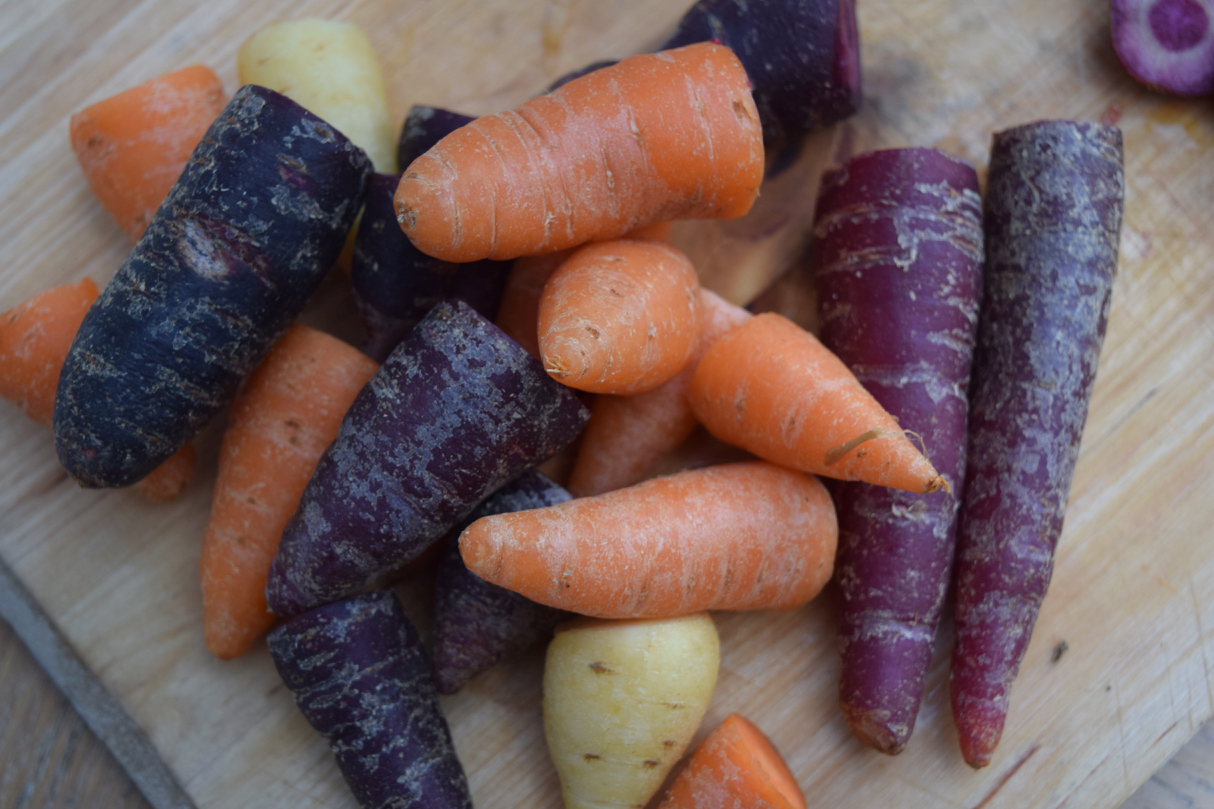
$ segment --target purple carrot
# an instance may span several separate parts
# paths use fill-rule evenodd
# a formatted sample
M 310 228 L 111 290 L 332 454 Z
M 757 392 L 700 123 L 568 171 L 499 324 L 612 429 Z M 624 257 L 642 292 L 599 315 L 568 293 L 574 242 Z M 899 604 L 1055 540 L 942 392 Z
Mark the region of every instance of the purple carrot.
M 413 246 L 398 224 L 392 202 L 400 176 L 375 173 L 369 177 L 364 208 L 351 262 L 351 279 L 354 297 L 367 337 L 363 351 L 381 363 L 399 342 L 440 299 L 457 298 L 466 302 L 487 319 L 495 318 L 511 263 L 487 260 L 461 264 L 450 263 L 428 256 Z
M 439 564 L 435 589 L 433 669 L 435 682 L 440 693 L 452 694 L 477 675 L 510 656 L 549 636 L 556 624 L 569 617 L 569 613 L 538 604 L 516 593 L 485 581 L 468 570 L 459 553 L 457 542 L 452 541 L 448 545 Z M 539 472 L 529 471 L 491 496 L 448 535 L 453 541 L 465 527 L 481 517 L 555 505 L 572 499 L 568 492 Z
M 473 117 L 445 109 L 422 105 L 414 105 L 407 114 L 403 123 L 397 146 L 398 165 L 402 172 L 419 156 L 435 145 L 441 138 L 472 121 Z
M 714 39 L 735 51 L 749 75 L 769 157 L 769 177 L 779 172 L 796 158 L 805 135 L 843 120 L 858 109 L 861 99 L 860 51 L 854 0 L 700 0 L 686 13 L 674 34 L 662 45 L 662 50 Z
M 1115 52 L 1126 70 L 1137 80 L 1156 89 L 1183 96 L 1209 95 L 1214 89 L 1214 0 L 1110 0 L 1110 30 Z
M 360 591 L 421 554 L 489 494 L 574 440 L 589 416 L 572 391 L 552 380 L 538 361 L 462 301 L 443 301 L 400 343 L 349 408 L 336 437 L 319 462 L 283 535 L 271 569 L 266 593 L 269 606 L 277 615 L 288 616 Z
M 424 656 L 419 636 L 391 591 L 380 590 L 317 608 L 289 620 L 268 634 L 269 649 L 276 668 L 308 722 L 327 739 L 344 777 L 362 808 L 471 809 L 472 802 L 465 774 L 457 757 Z
M 841 593 L 839 639 L 842 661 L 839 698 L 850 728 L 865 743 L 889 755 L 901 752 L 913 730 L 951 573 L 958 508 L 965 462 L 967 393 L 982 287 L 981 199 L 974 168 L 935 149 L 898 149 L 860 154 L 824 176 L 816 209 L 813 253 L 823 344 L 836 353 L 885 409 L 921 438 L 931 462 L 949 482 L 953 492 L 922 495 L 861 483 L 839 483 L 834 490 L 841 536 L 835 569 Z
M 1117 261 L 1124 189 L 1122 141 L 1118 128 L 1088 122 L 1043 121 L 997 133 L 993 138 L 984 221 L 987 267 L 972 385 L 966 486 L 958 530 L 955 582 L 957 638 L 952 657 L 950 691 L 964 759 L 974 768 L 987 765 L 1003 731 L 1010 691 L 1047 589 L 1106 325 Z
M 209 129 L 132 252 L 86 315 L 64 363 L 54 410 L 55 447 L 66 470 L 86 487 L 122 487 L 140 480 L 189 441 L 233 397 L 241 381 L 256 366 L 300 311 L 336 260 L 361 202 L 371 164 L 364 153 L 328 124 L 277 92 L 252 85 L 241 88 Z

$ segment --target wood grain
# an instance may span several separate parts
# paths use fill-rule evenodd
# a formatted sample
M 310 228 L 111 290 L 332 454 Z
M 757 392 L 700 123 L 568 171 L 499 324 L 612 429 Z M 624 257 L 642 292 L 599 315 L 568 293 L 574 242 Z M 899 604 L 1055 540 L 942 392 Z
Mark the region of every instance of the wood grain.
M 679 225 L 675 240 L 692 255 L 708 286 L 741 301 L 798 261 L 820 167 L 858 150 L 886 146 L 937 145 L 984 168 L 991 132 L 1041 117 L 1117 119 L 1126 136 L 1127 206 L 1113 310 L 1052 584 L 1017 683 L 1005 736 L 990 768 L 976 773 L 961 763 L 946 705 L 948 626 L 944 627 L 915 735 L 904 754 L 889 759 L 864 750 L 848 733 L 837 709 L 832 594 L 789 614 L 717 615 L 723 650 L 721 676 L 705 726 L 741 710 L 771 735 L 809 796 L 830 805 L 1038 807 L 1118 805 L 1153 775 L 1214 714 L 1214 463 L 1214 274 L 1214 227 L 1207 216 L 1214 191 L 1214 109 L 1207 103 L 1170 100 L 1135 85 L 1118 65 L 1108 43 L 1107 2 L 972 3 L 961 0 L 864 0 L 859 9 L 866 96 L 862 114 L 816 140 L 794 172 L 765 188 L 757 211 L 735 223 Z M 201 60 L 235 89 L 234 50 L 248 33 L 270 20 L 309 15 L 351 19 L 366 28 L 384 63 L 396 119 L 415 101 L 481 114 L 519 102 L 568 69 L 653 46 L 681 15 L 686 0 L 414 2 L 311 0 L 180 4 L 133 0 L 11 0 L 0 12 L 0 147 L 0 310 L 52 285 L 87 275 L 107 281 L 129 246 L 92 199 L 67 145 L 67 118 L 74 110 L 151 77 Z M 178 503 L 152 507 L 129 492 L 82 492 L 57 467 L 49 433 L 0 407 L 0 447 L 11 462 L 0 467 L 0 555 L 38 597 L 43 608 L 146 732 L 198 807 L 353 806 L 323 741 L 300 719 L 261 648 L 230 664 L 211 659 L 201 642 L 197 561 L 221 421 L 199 437 L 200 476 Z M 539 652 L 488 673 L 443 703 L 479 807 L 558 807 L 560 802 L 539 724 Z M 310 317 L 353 336 L 348 295 L 337 278 L 319 295 Z M 403 587 L 409 610 L 426 626 L 425 593 Z

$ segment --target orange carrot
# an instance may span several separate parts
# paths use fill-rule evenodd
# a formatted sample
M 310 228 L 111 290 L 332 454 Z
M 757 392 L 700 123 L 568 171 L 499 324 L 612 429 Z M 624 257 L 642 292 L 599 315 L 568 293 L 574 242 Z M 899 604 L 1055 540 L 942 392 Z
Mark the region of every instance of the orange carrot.
M 687 365 L 698 343 L 700 328 L 700 286 L 693 265 L 679 250 L 659 241 L 622 239 L 587 245 L 578 249 L 560 266 L 546 284 L 540 300 L 538 325 L 541 360 L 550 376 L 570 387 L 596 393 L 628 394 L 649 391 L 668 380 Z
M 459 536 L 460 550 L 467 567 L 482 578 L 542 604 L 600 618 L 667 617 L 705 610 L 790 609 L 806 603 L 819 592 L 831 575 L 837 540 L 837 523 L 831 498 L 817 478 L 757 460 L 678 473 L 594 497 L 576 499 L 550 507 L 485 517 L 473 523 Z
M 804 795 L 782 757 L 766 736 L 754 725 L 739 714 L 733 713 L 728 716 L 695 750 L 686 766 L 674 780 L 658 809 L 807 809 Z
M 13 402 L 32 420 L 46 427 L 51 427 L 58 379 L 69 348 L 88 310 L 99 294 L 97 286 L 90 278 L 48 289 L 0 315 L 0 397 Z M 179 495 L 192 478 L 195 464 L 194 447 L 187 445 L 136 485 L 136 490 L 150 502 L 165 503 Z
M 79 282 L 58 286 L 44 291 L 0 315 L 0 396 L 16 404 L 27 417 L 44 426 L 51 426 L 58 379 L 69 348 L 87 311 L 99 294 L 97 286 L 91 279 L 86 278 Z
M 340 422 L 356 395 L 376 371 L 379 365 L 345 342 L 309 327 L 293 325 L 243 385 L 232 406 L 228 426 L 221 443 L 218 474 L 213 493 L 211 514 L 204 536 L 201 562 L 204 626 L 207 647 L 219 658 L 228 659 L 244 654 L 259 635 L 271 627 L 275 619 L 267 606 L 264 594 L 268 573 L 282 534 L 321 455 L 336 436 Z
M 701 336 L 691 362 L 673 378 L 651 391 L 631 396 L 603 395 L 596 397 L 567 485 L 568 490 L 576 496 L 595 495 L 641 482 L 662 454 L 672 451 L 690 437 L 698 424 L 686 394 L 696 365 L 711 344 L 722 335 L 751 317 L 749 312 L 726 301 L 710 291 L 701 290 Z
M 685 218 L 730 218 L 746 214 L 756 197 L 763 172 L 762 133 L 745 71 L 731 50 L 712 42 L 657 53 L 638 55 L 590 73 L 510 111 L 479 118 L 448 135 L 406 169 L 394 199 L 401 226 L 419 250 L 443 260 L 461 262 L 492 258 L 501 260 L 552 252 L 588 242 L 616 238 L 638 227 L 658 221 Z
M 70 122 L 71 143 L 94 194 L 132 240 L 137 240 L 164 199 L 205 132 L 224 107 L 227 100 L 219 78 L 206 66 L 195 65 L 147 82 L 99 102 L 73 115 Z
M 196 452 L 192 444 L 185 444 L 175 453 L 163 462 L 144 478 L 133 486 L 143 498 L 154 503 L 166 503 L 175 499 L 182 493 L 193 477 L 196 465 Z
M 702 424 L 717 438 L 784 466 L 843 480 L 856 480 L 926 494 L 947 485 L 928 460 L 917 450 L 895 420 L 868 393 L 844 364 L 812 335 L 781 316 L 767 312 L 752 318 L 714 343 L 699 362 L 688 393 L 693 409 Z
M 541 255 L 521 257 L 513 262 L 502 296 L 495 324 L 536 358 L 540 358 L 538 335 L 538 321 L 539 301 L 544 287 L 550 277 L 573 251 L 569 249 Z M 624 238 L 668 241 L 673 229 L 673 222 L 659 222 L 633 230 Z

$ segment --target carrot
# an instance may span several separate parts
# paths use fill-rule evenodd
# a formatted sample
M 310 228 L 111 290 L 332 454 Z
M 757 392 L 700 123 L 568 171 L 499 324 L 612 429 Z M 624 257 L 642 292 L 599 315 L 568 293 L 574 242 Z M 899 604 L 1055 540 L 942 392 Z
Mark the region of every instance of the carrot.
M 204 626 L 207 647 L 219 658 L 228 659 L 244 654 L 259 635 L 271 627 L 275 618 L 266 605 L 265 590 L 268 573 L 282 534 L 323 451 L 336 438 L 338 426 L 356 395 L 379 367 L 376 363 L 343 341 L 307 326 L 292 325 L 241 388 L 231 408 L 229 423 L 222 440 L 210 516 L 203 540 L 201 566 Z
M 495 324 L 536 358 L 540 358 L 538 335 L 538 321 L 539 301 L 545 284 L 557 269 L 572 253 L 571 249 L 541 255 L 520 257 L 514 261 L 507 277 Z M 673 228 L 673 222 L 658 222 L 627 233 L 626 238 L 668 241 Z
M 133 242 L 139 238 L 182 171 L 190 155 L 214 119 L 220 114 L 227 100 L 220 79 L 206 66 L 195 65 L 144 83 L 88 107 L 70 117 L 71 144 L 94 194 Z
M 167 503 L 177 498 L 184 490 L 193 478 L 197 461 L 197 456 L 193 444 L 186 444 L 141 480 L 134 484 L 134 488 L 144 499 L 154 503 Z
M 587 242 L 620 237 L 634 228 L 654 222 L 684 218 L 733 218 L 747 213 L 757 195 L 764 164 L 761 130 L 745 71 L 731 50 L 711 42 L 657 53 L 639 55 L 595 71 L 507 112 L 481 117 L 449 135 L 407 167 L 395 197 L 397 215 L 406 234 L 422 252 L 450 261 L 511 258 L 557 251 Z
M 86 313 L 99 294 L 98 286 L 90 279 L 86 278 L 76 283 L 58 286 L 44 291 L 0 315 L 0 397 L 15 403 L 27 417 L 44 426 L 51 426 L 55 394 L 64 359 Z
M 686 394 L 696 365 L 711 344 L 725 333 L 751 317 L 747 311 L 731 304 L 708 290 L 701 290 L 701 335 L 691 362 L 673 378 L 651 391 L 631 396 L 603 395 L 597 397 L 591 409 L 591 418 L 583 435 L 567 486 L 576 497 L 594 495 L 635 484 L 644 479 L 661 456 L 673 450 L 691 436 L 698 424 Z
M 595 393 L 638 394 L 664 383 L 687 365 L 699 340 L 700 287 L 694 267 L 681 252 L 659 241 L 622 239 L 588 245 L 578 249 L 560 266 L 546 284 L 540 300 L 538 322 L 541 360 L 550 376 L 568 386 Z
M 458 542 L 467 568 L 491 583 L 510 589 L 542 604 L 600 618 L 667 617 L 705 610 L 786 609 L 798 607 L 817 595 L 831 575 L 837 539 L 836 513 L 824 486 L 816 478 L 757 460 L 683 472 L 598 496 L 527 511 L 483 517 L 464 530 Z
M 807 809 L 804 795 L 782 757 L 766 736 L 753 723 L 734 712 L 712 731 L 693 753 L 687 765 L 675 778 L 658 809 Z
M 948 486 L 930 462 L 917 450 L 892 417 L 868 393 L 843 363 L 813 336 L 778 314 L 759 314 L 715 342 L 701 360 L 692 379 L 689 397 L 697 418 L 717 438 L 784 466 L 843 480 L 856 480 L 925 494 Z
M 0 315 L 0 397 L 13 402 L 32 420 L 49 428 L 52 424 L 53 407 L 60 372 L 70 346 L 87 311 L 99 294 L 97 286 L 91 279 L 85 278 L 79 282 L 50 288 Z M 137 484 L 135 489 L 147 500 L 161 504 L 175 499 L 192 479 L 196 457 L 192 445 L 186 445 Z

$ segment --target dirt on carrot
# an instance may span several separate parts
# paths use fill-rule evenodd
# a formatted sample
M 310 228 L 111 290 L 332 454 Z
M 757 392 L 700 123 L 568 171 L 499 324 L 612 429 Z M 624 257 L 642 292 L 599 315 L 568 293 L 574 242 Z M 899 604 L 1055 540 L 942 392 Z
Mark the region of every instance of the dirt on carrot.
M 243 385 L 232 406 L 220 450 L 218 476 L 213 491 L 211 515 L 203 539 L 201 566 L 204 624 L 207 648 L 219 658 L 229 659 L 245 653 L 257 637 L 271 627 L 275 618 L 266 605 L 265 590 L 268 573 L 282 534 L 323 451 L 336 437 L 339 424 L 354 398 L 379 366 L 347 343 L 310 327 L 293 325 Z
M 642 225 L 679 218 L 733 218 L 748 212 L 757 194 L 764 167 L 762 133 L 745 71 L 731 50 L 711 42 L 653 54 L 638 55 L 595 71 L 507 112 L 482 117 L 452 133 L 408 166 L 395 196 L 397 215 L 405 232 L 422 252 L 450 261 L 472 261 L 484 258 L 506 259 L 552 252 L 585 243 L 619 237 Z
M 541 359 L 548 374 L 565 385 L 588 392 L 622 394 L 641 393 L 665 383 L 688 364 L 700 338 L 700 287 L 694 267 L 680 251 L 660 241 L 621 239 L 587 245 L 573 252 L 548 280 L 539 301 L 538 328 Z
M 71 116 L 70 135 L 73 148 L 94 194 L 133 242 L 139 238 L 184 167 L 190 155 L 227 101 L 221 82 L 211 69 L 198 64 L 157 78 L 99 102 Z
M 697 365 L 688 397 L 700 422 L 717 438 L 784 466 L 843 480 L 855 480 L 927 494 L 948 485 L 891 416 L 868 393 L 843 363 L 813 336 L 781 316 L 769 313 L 758 315 L 716 341 Z
M 146 500 L 155 503 L 167 503 L 179 497 L 193 478 L 197 462 L 197 454 L 193 444 L 186 444 L 143 479 L 134 485 L 135 490 Z
M 781 755 L 759 728 L 739 714 L 733 713 L 714 729 L 694 751 L 686 767 L 677 775 L 657 809 L 664 809 L 806 809 L 806 802 L 802 791 Z
M 836 513 L 823 484 L 812 476 L 760 461 L 725 465 L 675 474 L 595 497 L 577 499 L 551 507 L 482 518 L 461 533 L 459 549 L 469 569 L 486 580 L 547 605 L 601 618 L 664 617 L 711 609 L 790 609 L 804 604 L 819 592 L 831 575 L 837 539 Z

